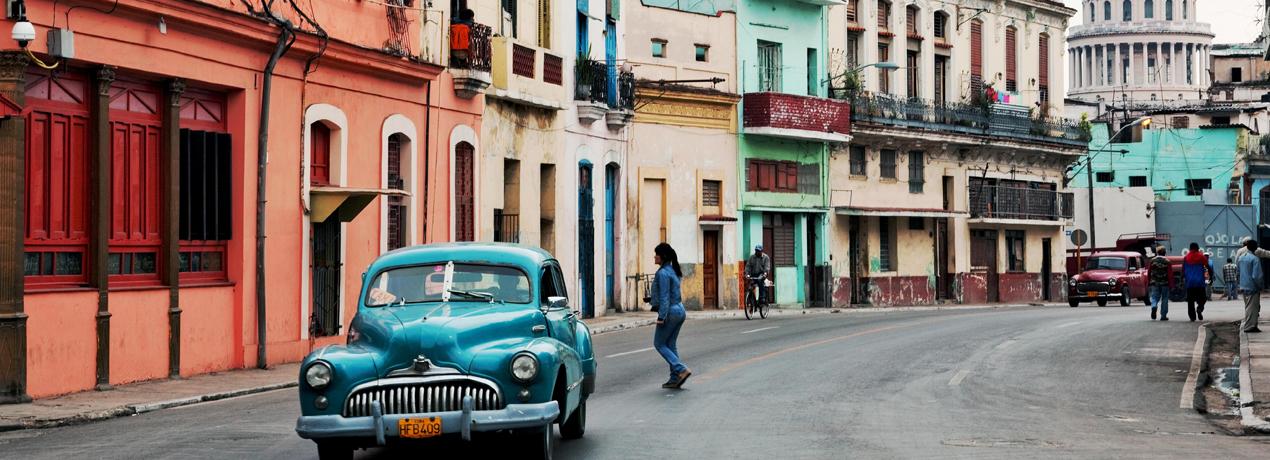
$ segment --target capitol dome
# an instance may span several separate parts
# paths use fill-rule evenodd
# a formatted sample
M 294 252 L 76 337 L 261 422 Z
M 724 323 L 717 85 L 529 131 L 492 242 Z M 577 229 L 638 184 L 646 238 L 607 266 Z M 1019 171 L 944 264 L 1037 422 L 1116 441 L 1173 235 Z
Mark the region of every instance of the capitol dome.
M 1209 56 L 1213 34 L 1209 25 L 1196 20 L 1196 0 L 1083 0 L 1080 17 L 1083 24 L 1073 26 L 1068 30 L 1069 97 L 1091 102 L 1099 101 L 1141 103 L 1197 100 L 1204 98 L 1205 91 L 1211 83 L 1209 73 Z

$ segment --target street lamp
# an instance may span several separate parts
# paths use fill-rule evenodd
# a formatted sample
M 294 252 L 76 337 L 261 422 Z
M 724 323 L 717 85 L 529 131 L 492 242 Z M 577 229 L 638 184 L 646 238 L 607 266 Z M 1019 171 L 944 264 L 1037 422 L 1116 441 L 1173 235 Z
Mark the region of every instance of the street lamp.
M 1109 139 L 1102 146 L 1097 149 L 1090 149 L 1083 166 L 1087 177 L 1088 195 L 1088 210 L 1089 230 L 1091 245 L 1091 249 L 1097 245 L 1095 226 L 1094 207 L 1094 192 L 1092 166 L 1092 160 L 1095 154 L 1107 151 L 1106 147 L 1110 145 L 1121 133 L 1128 129 L 1138 125 L 1145 127 L 1149 127 L 1152 121 L 1151 116 L 1142 116 L 1125 125 L 1109 137 Z M 1119 152 L 1123 154 L 1129 151 L 1120 148 Z

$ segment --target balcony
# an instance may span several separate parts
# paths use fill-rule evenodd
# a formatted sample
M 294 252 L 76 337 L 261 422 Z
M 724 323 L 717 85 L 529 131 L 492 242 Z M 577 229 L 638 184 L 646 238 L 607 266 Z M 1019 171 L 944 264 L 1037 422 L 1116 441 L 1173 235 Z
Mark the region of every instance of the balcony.
M 1057 222 L 1072 219 L 1074 215 L 1074 198 L 1072 193 L 1031 187 L 1028 183 L 1021 182 L 1016 185 L 982 185 L 972 182 L 969 186 L 969 209 L 971 221 L 990 222 L 1012 221 Z
M 481 24 L 457 24 L 451 25 L 450 56 L 450 71 L 454 76 L 455 94 L 462 98 L 469 99 L 486 90 L 492 84 L 491 69 L 491 61 L 492 51 L 490 38 L 491 27 Z
M 509 214 L 503 213 L 501 209 L 496 209 L 494 215 L 494 242 L 519 243 L 519 214 Z
M 563 82 L 563 59 L 547 49 L 530 46 L 508 37 L 491 37 L 492 54 L 491 63 L 492 86 L 486 91 L 487 96 L 527 106 L 551 110 L 562 110 L 568 98 Z
M 808 141 L 833 142 L 850 142 L 851 105 L 845 101 L 775 92 L 744 93 L 743 100 L 743 124 L 745 133 Z
M 1056 118 L 1032 118 L 1025 108 L 998 104 L 984 106 L 962 103 L 947 103 L 937 104 L 927 100 L 880 96 L 855 95 L 847 98 L 851 103 L 851 121 L 858 124 L 868 123 L 964 134 L 988 136 L 1022 141 L 1058 143 L 1074 147 L 1086 147 L 1091 138 L 1075 121 Z
M 602 118 L 606 118 L 610 129 L 619 129 L 629 124 L 633 116 L 635 92 L 635 80 L 632 72 L 619 70 L 616 66 L 611 67 L 602 62 L 594 60 L 586 60 L 575 63 L 575 103 L 577 107 L 579 120 L 585 124 L 590 124 Z

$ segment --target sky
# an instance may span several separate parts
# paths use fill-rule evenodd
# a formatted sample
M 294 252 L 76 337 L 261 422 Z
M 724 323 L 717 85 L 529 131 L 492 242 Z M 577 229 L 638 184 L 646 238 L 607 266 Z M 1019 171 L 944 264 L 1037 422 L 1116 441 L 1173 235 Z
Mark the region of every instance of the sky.
M 1258 5 L 1263 5 L 1267 0 L 1193 0 L 1198 1 L 1197 8 L 1198 21 L 1210 24 L 1215 34 L 1214 43 L 1240 43 L 1254 41 L 1261 29 L 1258 19 L 1264 17 L 1264 10 Z M 1069 24 L 1075 25 L 1083 23 L 1086 18 L 1082 17 L 1081 0 L 1061 0 L 1068 6 L 1078 11 L 1077 18 L 1073 18 Z

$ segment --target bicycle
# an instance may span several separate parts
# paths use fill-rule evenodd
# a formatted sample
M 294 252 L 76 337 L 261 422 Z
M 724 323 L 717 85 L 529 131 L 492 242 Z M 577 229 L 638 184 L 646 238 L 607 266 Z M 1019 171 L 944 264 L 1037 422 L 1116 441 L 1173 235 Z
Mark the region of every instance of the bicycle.
M 745 302 L 745 316 L 747 320 L 751 319 L 753 313 L 757 313 L 760 318 L 766 319 L 769 305 L 764 299 L 761 289 L 766 288 L 771 286 L 771 281 L 761 277 L 747 277 L 748 287 Z

